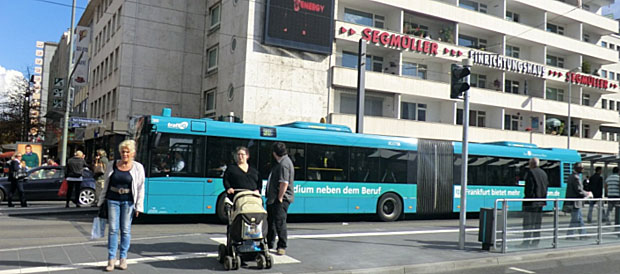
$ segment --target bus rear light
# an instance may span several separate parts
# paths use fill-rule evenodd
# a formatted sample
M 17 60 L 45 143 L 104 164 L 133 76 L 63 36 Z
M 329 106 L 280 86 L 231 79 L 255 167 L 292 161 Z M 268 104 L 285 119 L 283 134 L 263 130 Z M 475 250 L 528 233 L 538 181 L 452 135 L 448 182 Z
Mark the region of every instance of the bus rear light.
M 413 207 L 411 206 L 408 207 L 409 209 L 413 209 Z
M 355 209 L 358 210 L 361 208 L 359 206 L 355 206 Z
M 211 209 L 213 207 L 211 205 L 207 205 L 207 209 Z
M 208 183 L 212 183 L 214 181 L 212 179 L 208 179 L 207 181 Z

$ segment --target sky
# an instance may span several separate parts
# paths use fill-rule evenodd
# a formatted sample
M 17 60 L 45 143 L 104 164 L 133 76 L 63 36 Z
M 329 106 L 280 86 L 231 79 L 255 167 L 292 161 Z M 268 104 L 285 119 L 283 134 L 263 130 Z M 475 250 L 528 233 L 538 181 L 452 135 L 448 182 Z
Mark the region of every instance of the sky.
M 33 68 L 34 64 L 36 45 L 36 41 L 45 41 L 58 42 L 63 32 L 70 28 L 71 8 L 72 0 L 0 0 L 0 51 L 0 79 L 6 75 L 2 71 L 17 71 L 27 75 L 27 67 Z M 76 22 L 78 21 L 84 10 L 89 0 L 76 0 Z

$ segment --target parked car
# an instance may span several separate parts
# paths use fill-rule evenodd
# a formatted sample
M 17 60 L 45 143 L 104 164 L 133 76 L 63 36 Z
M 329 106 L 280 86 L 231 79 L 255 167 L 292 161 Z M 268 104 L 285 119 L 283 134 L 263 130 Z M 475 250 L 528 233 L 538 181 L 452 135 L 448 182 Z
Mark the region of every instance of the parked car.
M 28 201 L 41 200 L 63 200 L 66 198 L 57 195 L 59 189 L 64 179 L 64 167 L 58 166 L 44 166 L 30 169 L 24 183 L 24 189 Z M 80 187 L 78 203 L 82 206 L 90 206 L 94 204 L 95 200 L 95 181 L 92 173 L 89 169 L 85 168 L 83 174 L 83 180 Z M 0 202 L 4 202 L 7 198 L 8 191 L 10 190 L 10 182 L 7 177 L 0 178 Z M 13 201 L 19 201 L 19 197 L 16 191 Z

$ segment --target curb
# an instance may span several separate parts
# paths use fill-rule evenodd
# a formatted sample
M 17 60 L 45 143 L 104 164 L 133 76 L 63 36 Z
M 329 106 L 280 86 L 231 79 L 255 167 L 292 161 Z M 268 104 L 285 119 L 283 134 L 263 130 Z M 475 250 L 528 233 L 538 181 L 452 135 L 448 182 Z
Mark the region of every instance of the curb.
M 480 267 L 500 266 L 519 263 L 541 261 L 571 258 L 574 257 L 581 257 L 585 254 L 595 254 L 599 255 L 609 253 L 617 252 L 620 250 L 618 244 L 606 244 L 593 246 L 567 247 L 559 250 L 547 251 L 537 251 L 525 254 L 523 252 L 517 253 L 513 253 L 491 257 L 472 259 L 408 265 L 363 269 L 341 270 L 337 271 L 315 272 L 318 273 L 343 274 L 355 274 L 378 273 L 394 274 L 413 273 L 429 273 L 446 272 L 473 269 Z

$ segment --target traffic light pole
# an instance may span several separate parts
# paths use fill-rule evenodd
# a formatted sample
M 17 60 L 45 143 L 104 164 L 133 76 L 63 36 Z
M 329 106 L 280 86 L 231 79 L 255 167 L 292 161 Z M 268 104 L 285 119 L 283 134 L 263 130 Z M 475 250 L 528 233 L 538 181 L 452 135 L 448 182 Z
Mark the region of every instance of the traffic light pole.
M 358 79 L 357 86 L 358 84 L 357 101 L 357 106 L 356 129 L 356 133 L 363 133 L 364 123 L 365 92 L 365 83 L 366 61 L 366 51 L 367 45 L 365 40 L 361 39 L 359 40 L 358 63 Z
M 466 207 L 467 187 L 468 165 L 468 138 L 469 116 L 469 89 L 464 91 L 463 95 L 464 99 L 463 116 L 463 129 L 462 152 L 461 182 L 460 200 L 459 243 L 459 249 L 463 250 L 465 248 L 466 232 L 465 228 L 466 224 Z M 468 58 L 463 60 L 463 66 L 470 70 L 473 63 L 471 59 Z M 470 82 L 470 75 L 465 76 L 465 81 L 469 86 Z

